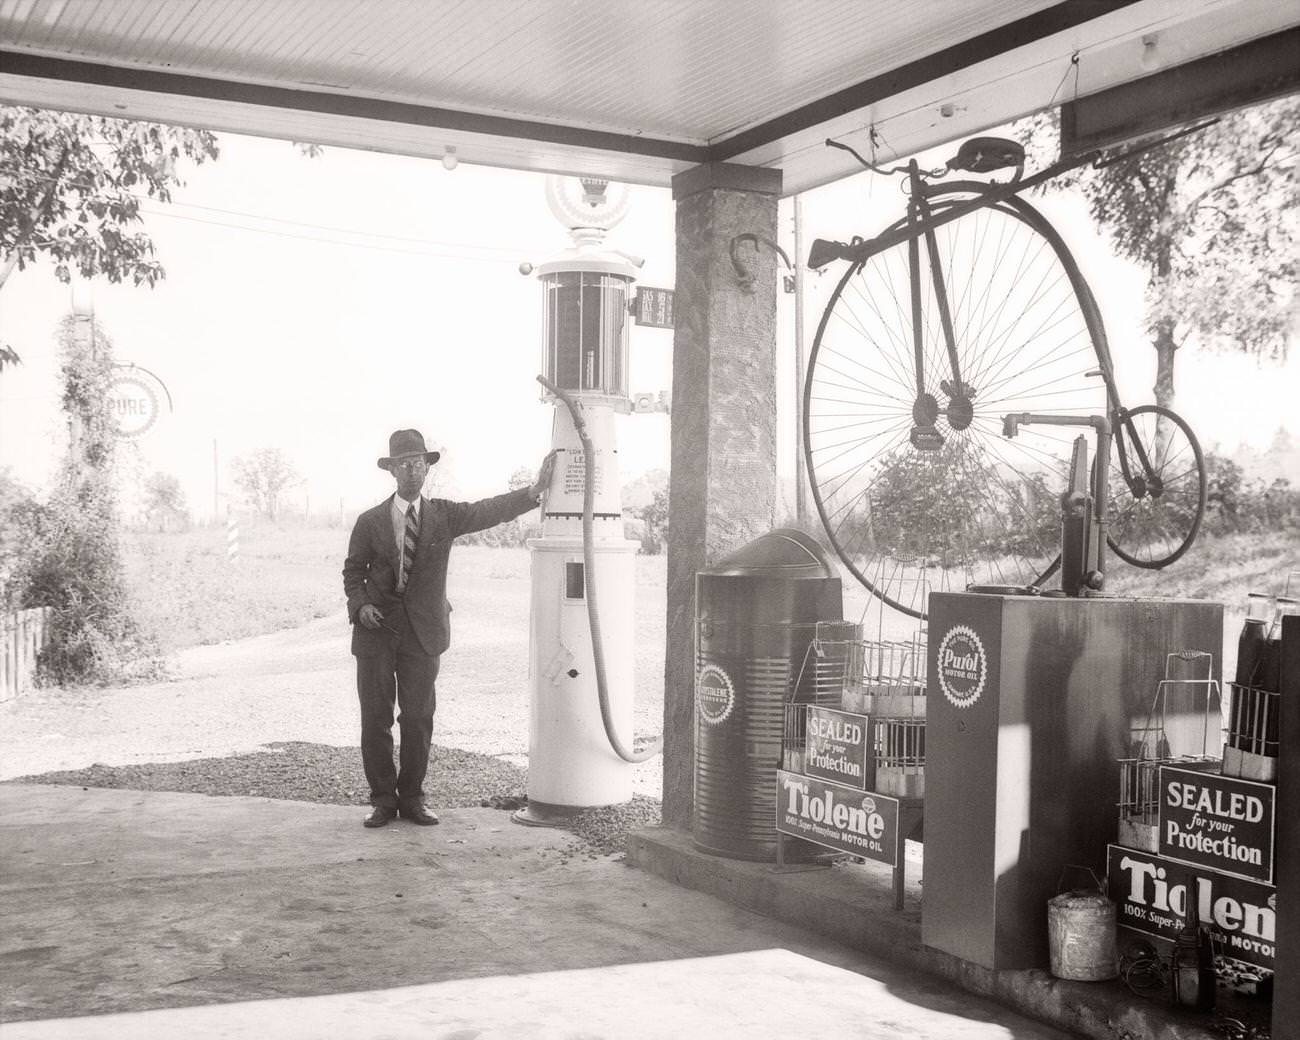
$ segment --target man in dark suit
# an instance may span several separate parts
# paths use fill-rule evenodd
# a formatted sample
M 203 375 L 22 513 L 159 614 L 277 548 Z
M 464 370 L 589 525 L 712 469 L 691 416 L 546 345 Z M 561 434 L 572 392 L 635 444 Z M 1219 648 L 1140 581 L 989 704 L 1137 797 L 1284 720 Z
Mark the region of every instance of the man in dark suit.
M 419 825 L 438 824 L 438 817 L 424 803 L 423 784 L 427 770 L 436 704 L 435 683 L 441 655 L 450 645 L 449 610 L 445 592 L 449 552 L 453 538 L 502 523 L 533 509 L 550 482 L 555 452 L 546 455 L 534 485 L 472 503 L 425 498 L 420 494 L 429 469 L 441 455 L 427 449 L 421 432 L 409 429 L 391 434 L 388 455 L 378 459 L 378 466 L 393 473 L 397 493 L 359 517 L 352 532 L 343 571 L 349 618 L 353 625 L 351 652 L 357 657 L 357 683 L 361 715 L 361 751 L 373 809 L 363 822 L 366 827 L 383 827 L 398 814 Z M 399 710 L 400 768 L 394 769 L 392 732 L 395 702 Z

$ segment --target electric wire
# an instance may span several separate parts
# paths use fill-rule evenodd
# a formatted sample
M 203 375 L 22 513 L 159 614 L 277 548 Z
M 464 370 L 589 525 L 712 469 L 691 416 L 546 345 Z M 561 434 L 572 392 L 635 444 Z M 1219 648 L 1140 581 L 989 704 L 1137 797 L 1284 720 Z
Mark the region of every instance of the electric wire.
M 124 190 L 126 195 L 141 202 L 140 211 L 155 216 L 282 237 L 386 251 L 399 254 L 517 264 L 519 257 L 542 251 L 535 248 L 444 241 L 342 227 L 174 200 L 159 200 L 152 196 Z M 432 248 L 426 249 L 403 249 L 380 244 L 333 239 L 322 235 L 301 234 L 193 216 L 169 211 L 173 207 L 197 210 L 266 223 L 363 238 L 373 238 Z M 15 173 L 30 180 L 52 183 L 57 179 L 30 170 L 0 163 L 0 172 Z M 464 253 L 459 250 L 471 250 L 504 253 L 510 257 L 483 257 Z M 95 194 L 105 199 L 113 197 L 117 193 L 106 191 Z

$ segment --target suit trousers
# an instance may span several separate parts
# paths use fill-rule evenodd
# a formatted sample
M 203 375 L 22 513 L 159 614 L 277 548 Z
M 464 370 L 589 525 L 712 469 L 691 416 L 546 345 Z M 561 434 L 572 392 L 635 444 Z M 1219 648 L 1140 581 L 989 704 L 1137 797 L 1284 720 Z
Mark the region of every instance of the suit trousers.
M 357 687 L 360 704 L 362 759 L 372 805 L 404 806 L 424 801 L 423 786 L 428 766 L 436 701 L 435 683 L 441 657 L 424 653 L 404 611 L 391 613 L 385 621 L 393 620 L 398 634 L 381 653 L 357 657 Z M 399 768 L 394 767 L 392 729 L 396 704 L 400 737 Z

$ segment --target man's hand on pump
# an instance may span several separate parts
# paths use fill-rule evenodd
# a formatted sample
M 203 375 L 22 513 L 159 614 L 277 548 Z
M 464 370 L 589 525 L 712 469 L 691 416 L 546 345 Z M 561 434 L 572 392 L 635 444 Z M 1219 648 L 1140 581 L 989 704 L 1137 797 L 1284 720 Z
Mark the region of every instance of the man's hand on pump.
M 549 489 L 554 471 L 558 449 L 552 449 L 544 458 L 540 466 L 537 479 L 530 487 L 530 493 L 534 499 L 539 499 Z

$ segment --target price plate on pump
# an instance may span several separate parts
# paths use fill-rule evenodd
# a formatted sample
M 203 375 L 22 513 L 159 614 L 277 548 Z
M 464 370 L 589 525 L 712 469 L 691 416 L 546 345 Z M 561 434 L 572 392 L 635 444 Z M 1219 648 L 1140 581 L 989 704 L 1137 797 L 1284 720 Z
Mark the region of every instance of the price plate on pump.
M 674 328 L 674 291 L 669 289 L 648 287 L 638 287 L 634 301 L 633 316 L 638 325 L 650 327 L 670 329 Z

